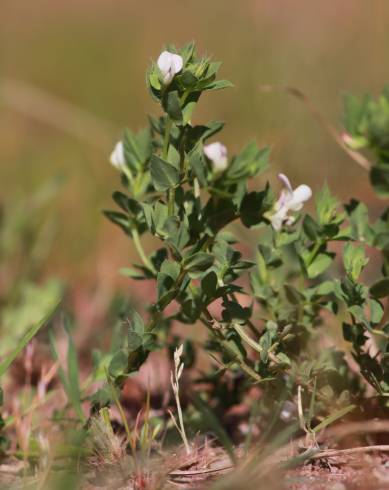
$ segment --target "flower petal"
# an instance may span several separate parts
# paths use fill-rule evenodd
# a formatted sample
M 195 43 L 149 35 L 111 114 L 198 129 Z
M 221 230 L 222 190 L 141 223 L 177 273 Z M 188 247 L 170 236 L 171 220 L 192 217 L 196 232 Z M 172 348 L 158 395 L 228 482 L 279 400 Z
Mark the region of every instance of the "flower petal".
M 182 70 L 183 66 L 183 58 L 179 55 L 165 51 L 160 54 L 160 55 L 157 61 L 157 64 L 162 76 L 163 84 L 169 84 L 177 73 Z
M 172 64 L 174 68 L 174 73 L 176 74 L 182 70 L 183 66 L 183 59 L 180 55 L 174 54 L 172 54 Z
M 293 192 L 293 191 L 292 187 L 288 178 L 285 174 L 282 173 L 278 174 L 279 181 L 280 179 L 286 189 L 291 193 Z
M 270 218 L 271 224 L 273 228 L 277 231 L 281 230 L 282 226 L 284 222 L 288 217 L 287 215 L 288 211 L 287 207 L 284 206 L 280 208 L 280 209 L 273 213 L 273 214 Z
M 122 141 L 119 141 L 116 145 L 110 156 L 110 161 L 113 166 L 118 169 L 121 170 L 126 164 L 125 156 L 124 151 L 124 147 Z
M 172 53 L 171 53 L 167 51 L 163 51 L 160 55 L 157 61 L 157 64 L 159 68 L 163 73 L 169 71 L 170 67 L 171 67 Z
M 227 149 L 224 145 L 219 142 L 215 142 L 208 145 L 204 146 L 203 151 L 206 156 L 212 163 L 216 171 L 222 171 L 226 169 L 228 164 Z
M 291 200 L 289 201 L 288 206 L 290 210 L 297 211 L 301 209 L 303 205 L 303 203 L 310 199 L 312 196 L 312 191 L 310 187 L 304 184 L 303 184 L 299 186 L 293 191 L 293 196 Z

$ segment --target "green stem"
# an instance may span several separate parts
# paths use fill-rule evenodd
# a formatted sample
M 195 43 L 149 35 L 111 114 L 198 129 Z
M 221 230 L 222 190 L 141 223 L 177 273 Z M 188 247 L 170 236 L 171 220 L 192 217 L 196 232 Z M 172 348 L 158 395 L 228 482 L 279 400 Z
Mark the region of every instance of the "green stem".
M 174 216 L 175 194 L 175 190 L 174 188 L 170 188 L 168 191 L 168 215 L 169 217 Z
M 122 170 L 124 174 L 125 174 L 128 179 L 129 182 L 132 186 L 134 183 L 134 178 L 130 169 L 126 166 L 122 169 Z
M 233 322 L 232 326 L 244 342 L 245 342 L 253 349 L 257 352 L 261 354 L 263 351 L 263 349 L 261 345 L 253 340 L 245 331 L 241 325 L 234 323 Z M 268 356 L 275 364 L 279 364 L 279 360 L 277 358 L 273 353 L 272 350 L 274 350 L 277 346 L 278 345 L 274 344 L 268 350 L 267 352 Z
M 307 263 L 309 267 L 312 263 L 323 244 L 323 242 L 322 241 L 318 241 L 314 246 L 308 258 Z
M 256 337 L 260 335 L 260 333 L 257 329 L 253 323 L 249 318 L 246 322 L 247 326 L 249 327 L 252 332 Z M 239 301 L 235 293 L 231 293 L 231 296 L 234 301 L 239 304 Z
M 136 249 L 140 258 L 145 266 L 155 274 L 156 272 L 155 268 L 151 262 L 146 255 L 142 246 L 140 239 L 139 234 L 136 228 L 132 228 L 131 232 L 134 243 Z
M 166 161 L 168 156 L 169 147 L 170 139 L 170 134 L 172 126 L 172 120 L 167 116 L 164 136 L 162 154 L 162 159 Z M 167 191 L 168 209 L 168 215 L 169 217 L 174 215 L 175 188 L 172 188 Z
M 203 311 L 205 318 L 199 318 L 202 322 L 214 336 L 216 336 L 223 348 L 228 354 L 250 378 L 254 379 L 256 383 L 260 383 L 268 380 L 262 379 L 244 360 L 239 357 L 235 351 L 229 344 L 222 333 L 218 330 L 213 327 L 214 319 L 206 308 Z
M 263 353 L 263 349 L 261 345 L 256 342 L 246 333 L 241 325 L 234 323 L 232 325 L 234 329 L 242 339 L 243 340 L 252 348 L 259 353 Z
M 170 134 L 172 126 L 172 121 L 169 116 L 168 118 L 167 116 L 164 136 L 162 154 L 162 159 L 165 160 L 167 159 L 168 151 L 169 150 Z

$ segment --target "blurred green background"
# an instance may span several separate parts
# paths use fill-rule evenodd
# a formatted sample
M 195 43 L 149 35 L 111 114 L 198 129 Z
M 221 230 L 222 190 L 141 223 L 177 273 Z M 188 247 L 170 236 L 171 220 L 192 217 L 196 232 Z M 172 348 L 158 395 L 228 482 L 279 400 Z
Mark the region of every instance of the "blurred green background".
M 119 185 L 117 172 L 109 165 L 108 157 L 124 126 L 138 129 L 144 125 L 147 113 L 159 111 L 146 92 L 144 73 L 151 59 L 156 59 L 165 41 L 179 45 L 194 39 L 200 52 L 206 52 L 223 61 L 222 76 L 235 83 L 235 88 L 203 97 L 194 121 L 222 119 L 228 123 L 222 137 L 231 154 L 251 138 L 273 147 L 271 170 L 265 175 L 274 185 L 276 172 L 282 169 L 296 185 L 304 181 L 317 190 L 326 179 L 341 198 L 359 197 L 373 199 L 364 173 L 314 120 L 302 103 L 282 92 L 262 93 L 258 87 L 263 84 L 290 85 L 298 88 L 308 95 L 327 121 L 340 129 L 342 95 L 345 91 L 378 93 L 389 78 L 389 65 L 386 61 L 389 53 L 389 2 L 382 0 L 341 0 L 335 1 L 295 0 L 167 0 L 161 2 L 122 0 L 37 0 L 30 2 L 19 0 L 2 0 L 0 19 L 0 203 L 15 203 L 54 178 L 62 177 L 59 193 L 49 203 L 54 226 L 54 242 L 44 266 L 45 274 L 60 277 L 76 287 L 85 282 L 120 281 L 117 270 L 135 256 L 126 238 L 100 215 L 102 208 L 111 206 L 110 194 Z

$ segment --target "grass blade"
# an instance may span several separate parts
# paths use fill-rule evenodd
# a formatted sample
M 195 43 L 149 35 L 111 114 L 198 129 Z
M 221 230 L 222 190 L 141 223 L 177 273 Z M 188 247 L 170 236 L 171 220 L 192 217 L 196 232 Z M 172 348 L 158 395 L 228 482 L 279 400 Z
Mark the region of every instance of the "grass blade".
M 44 325 L 48 322 L 55 312 L 60 302 L 59 299 L 54 305 L 48 312 L 41 320 L 30 327 L 24 334 L 13 351 L 5 357 L 5 358 L 0 364 L 0 378 L 2 377 L 16 358 Z
M 351 404 L 351 405 L 337 411 L 325 419 L 311 430 L 314 432 L 318 432 L 324 428 L 331 424 L 356 408 L 356 405 Z

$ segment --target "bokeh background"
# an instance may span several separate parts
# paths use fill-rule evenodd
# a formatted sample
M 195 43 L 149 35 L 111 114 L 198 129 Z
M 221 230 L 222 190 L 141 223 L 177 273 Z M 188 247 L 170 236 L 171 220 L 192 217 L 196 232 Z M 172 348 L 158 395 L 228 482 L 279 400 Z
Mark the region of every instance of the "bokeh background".
M 27 220 L 33 220 L 36 205 L 42 220 L 51 220 L 40 250 L 39 274 L 57 277 L 74 289 L 104 285 L 114 288 L 128 283 L 117 274 L 118 267 L 126 266 L 135 255 L 127 239 L 101 215 L 101 210 L 111 206 L 110 194 L 119 186 L 118 175 L 108 162 L 108 157 L 124 126 L 137 130 L 146 123 L 146 114 L 159 111 L 146 92 L 144 73 L 151 59 L 156 58 L 166 41 L 179 45 L 194 39 L 200 52 L 206 52 L 223 61 L 222 75 L 236 84 L 233 89 L 204 96 L 195 117 L 197 122 L 223 118 L 228 123 L 222 137 L 231 154 L 250 139 L 273 146 L 272 167 L 265 177 L 276 185 L 275 174 L 282 169 L 297 184 L 305 181 L 317 190 L 326 180 L 343 200 L 353 197 L 373 199 L 364 173 L 314 120 L 303 103 L 280 91 L 264 93 L 258 89 L 263 84 L 291 85 L 307 94 L 328 123 L 341 128 L 342 94 L 348 91 L 359 94 L 369 90 L 377 94 L 389 78 L 389 2 L 382 0 L 240 0 L 167 0 L 163 1 L 103 0 L 2 0 L 0 19 L 0 202 L 8 212 L 22 204 L 19 213 Z M 35 202 L 44 200 L 43 212 Z

